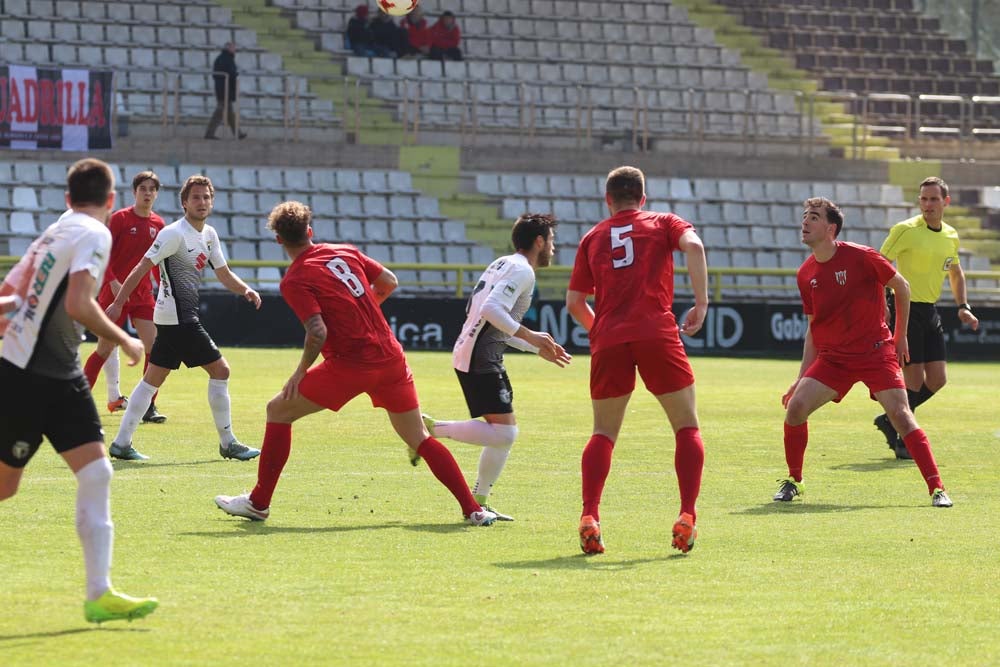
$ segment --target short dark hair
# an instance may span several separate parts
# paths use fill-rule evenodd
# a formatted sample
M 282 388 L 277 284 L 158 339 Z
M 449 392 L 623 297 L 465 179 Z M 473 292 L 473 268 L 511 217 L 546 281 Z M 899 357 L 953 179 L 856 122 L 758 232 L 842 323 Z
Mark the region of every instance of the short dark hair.
M 804 201 L 804 208 L 821 208 L 825 210 L 826 218 L 829 223 L 836 225 L 835 239 L 841 231 L 844 221 L 843 213 L 839 207 L 829 199 L 821 197 L 813 197 Z
M 114 191 L 115 185 L 115 178 L 108 164 L 98 159 L 92 158 L 84 158 L 73 164 L 67 172 L 67 187 L 71 204 L 84 205 L 104 205 L 107 201 L 108 195 Z
M 945 198 L 949 196 L 949 186 L 941 177 L 932 176 L 926 178 L 921 182 L 919 187 L 921 188 L 928 186 L 938 186 L 940 189 L 942 198 Z
M 180 199 L 182 207 L 192 187 L 197 186 L 207 186 L 210 195 L 214 200 L 214 187 L 211 181 L 208 177 L 201 174 L 195 174 L 187 178 L 180 192 Z
M 546 240 L 550 237 L 551 231 L 557 224 L 554 216 L 550 214 L 526 213 L 516 219 L 512 229 L 511 240 L 515 250 L 529 250 L 539 235 Z
M 132 189 L 134 193 L 137 190 L 140 184 L 147 180 L 153 180 L 156 191 L 160 191 L 161 184 L 157 175 L 151 170 L 144 170 L 135 175 L 132 181 Z
M 443 17 L 450 17 L 454 18 L 455 14 L 451 11 L 450 10 L 446 10 L 440 15 Z
M 627 166 L 622 166 L 611 171 L 608 175 L 606 183 L 606 192 L 615 204 L 637 203 L 641 202 L 645 194 L 644 185 L 645 181 L 643 172 L 638 168 Z
M 267 228 L 277 234 L 288 246 L 302 246 L 308 239 L 308 229 L 311 223 L 312 215 L 310 207 L 298 201 L 286 201 L 275 206 L 269 214 Z

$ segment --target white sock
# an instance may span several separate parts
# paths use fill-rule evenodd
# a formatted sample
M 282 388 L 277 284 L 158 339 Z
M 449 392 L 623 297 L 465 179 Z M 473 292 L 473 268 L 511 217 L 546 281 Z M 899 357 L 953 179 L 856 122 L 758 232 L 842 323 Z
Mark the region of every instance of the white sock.
M 490 493 L 493 486 L 499 478 L 507 460 L 513 443 L 501 447 L 493 446 L 485 447 L 480 455 L 477 480 L 472 490 L 473 494 L 479 502 L 483 502 Z M 516 427 L 506 427 L 514 428 L 516 433 Z
M 147 410 L 157 389 L 141 379 L 129 397 L 128 404 L 117 435 L 112 442 L 124 448 L 129 445 L 142 417 Z
M 237 440 L 231 428 L 231 416 L 230 397 L 228 391 L 228 380 L 222 380 L 210 379 L 208 385 L 208 400 L 219 436 L 221 446 L 225 447 Z
M 518 431 L 518 427 L 501 424 L 493 424 L 475 419 L 463 421 L 435 421 L 434 436 L 442 436 L 462 442 L 488 447 L 510 447 L 513 443 Z
M 105 376 L 108 399 L 109 403 L 117 400 L 122 395 L 120 391 L 120 366 L 118 350 L 118 346 L 115 346 L 105 361 L 103 369 Z
M 101 458 L 86 465 L 76 473 L 78 484 L 76 504 L 76 529 L 83 548 L 87 583 L 87 600 L 95 600 L 110 588 L 110 572 L 114 534 L 114 529 L 110 513 L 110 483 L 113 473 L 112 467 L 107 458 Z

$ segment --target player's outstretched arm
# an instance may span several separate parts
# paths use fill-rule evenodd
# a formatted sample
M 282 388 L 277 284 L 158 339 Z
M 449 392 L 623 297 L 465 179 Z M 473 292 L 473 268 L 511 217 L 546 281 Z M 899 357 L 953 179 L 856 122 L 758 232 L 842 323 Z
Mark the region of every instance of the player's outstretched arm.
M 108 307 L 106 311 L 108 316 L 112 322 L 117 321 L 121 315 L 121 311 L 131 294 L 150 271 L 154 265 L 152 261 L 145 257 L 133 268 L 117 293 L 113 302 Z M 91 330 L 96 334 L 98 332 Z
M 130 336 L 116 325 L 102 310 L 92 295 L 95 291 L 95 280 L 88 270 L 76 271 L 70 275 L 65 298 L 65 308 L 70 317 L 83 325 L 100 338 L 111 340 L 123 349 L 129 360 L 129 365 L 135 365 L 142 357 L 144 350 L 141 341 Z
M 256 309 L 260 309 L 261 305 L 261 298 L 258 292 L 249 287 L 242 279 L 231 271 L 227 264 L 215 269 L 216 276 L 224 286 L 230 291 L 241 296 L 254 305 Z
M 898 272 L 885 285 L 894 291 L 894 303 L 896 315 L 894 334 L 894 341 L 896 348 L 898 362 L 901 366 L 909 361 L 907 331 L 910 308 L 910 291 L 909 284 L 903 276 Z

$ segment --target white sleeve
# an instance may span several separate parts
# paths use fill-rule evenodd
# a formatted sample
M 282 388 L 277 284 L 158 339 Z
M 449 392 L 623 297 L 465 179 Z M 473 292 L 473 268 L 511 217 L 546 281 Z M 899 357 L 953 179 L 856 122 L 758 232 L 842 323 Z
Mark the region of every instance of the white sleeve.
M 166 227 L 158 233 L 149 249 L 143 258 L 149 259 L 155 266 L 159 264 L 168 257 L 176 253 L 180 247 L 182 239 L 180 230 L 176 227 Z
M 107 228 L 89 230 L 75 241 L 73 246 L 74 250 L 70 266 L 70 274 L 85 270 L 90 273 L 100 287 L 109 260 L 111 245 L 111 235 Z
M 498 304 L 508 311 L 512 310 L 519 297 L 525 292 L 533 289 L 535 280 L 534 274 L 530 267 L 519 267 L 499 280 L 492 288 L 486 300 L 487 305 L 491 302 Z
M 514 336 L 511 336 L 506 342 L 508 346 L 526 352 L 537 354 L 539 350 L 539 348 L 521 339 Z
M 493 326 L 507 335 L 512 336 L 518 331 L 520 325 L 511 315 L 509 309 L 505 307 L 497 300 L 492 299 L 492 292 L 484 304 L 481 311 L 482 317 Z
M 222 250 L 222 245 L 219 239 L 217 232 L 214 227 L 208 226 L 208 230 L 210 230 L 209 249 L 210 253 L 209 262 L 213 270 L 217 270 L 228 265 Z

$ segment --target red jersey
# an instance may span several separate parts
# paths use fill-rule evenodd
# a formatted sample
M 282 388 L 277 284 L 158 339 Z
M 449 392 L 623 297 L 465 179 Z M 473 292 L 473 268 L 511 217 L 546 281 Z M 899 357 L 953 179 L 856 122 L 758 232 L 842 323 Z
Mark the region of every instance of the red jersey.
M 429 48 L 432 44 L 433 37 L 431 28 L 426 18 L 422 18 L 418 21 L 413 18 L 411 14 L 403 18 L 400 23 L 400 27 L 406 30 L 408 38 L 409 46 L 416 48 Z
M 401 358 L 404 351 L 388 326 L 370 284 L 385 270 L 383 266 L 351 245 L 322 243 L 314 245 L 297 257 L 290 265 L 280 283 L 281 294 L 302 323 L 319 313 L 329 331 L 321 353 L 325 359 L 338 358 L 365 365 L 374 365 Z
M 848 242 L 836 242 L 836 252 L 830 260 L 819 263 L 812 254 L 797 271 L 797 281 L 803 304 L 804 314 L 812 316 L 811 331 L 815 347 L 819 353 L 834 353 L 839 355 L 868 354 L 880 344 L 890 340 L 892 335 L 884 319 L 885 298 L 884 286 L 896 273 L 896 268 L 875 249 Z
M 580 241 L 568 289 L 595 295 L 595 320 L 590 333 L 590 344 L 592 353 L 609 346 L 633 341 L 679 336 L 679 330 L 672 310 L 673 290 L 673 252 L 678 249 L 680 237 L 693 226 L 675 214 L 648 212 L 634 209 L 622 211 L 594 226 Z
M 437 22 L 430 28 L 431 46 L 444 49 L 451 48 L 456 48 L 460 45 L 461 37 L 460 27 L 455 22 L 450 30 L 445 26 L 442 18 L 439 18 Z
M 145 255 L 159 231 L 164 227 L 164 220 L 153 211 L 148 218 L 139 217 L 134 211 L 134 205 L 117 211 L 110 218 L 109 227 L 112 238 L 112 248 L 108 267 L 104 277 L 104 284 L 113 281 L 124 282 L 132 270 Z

